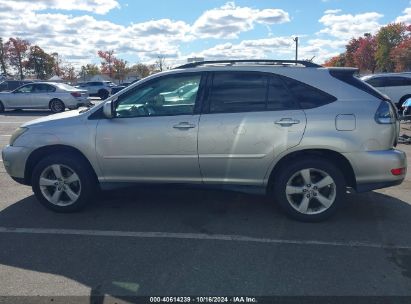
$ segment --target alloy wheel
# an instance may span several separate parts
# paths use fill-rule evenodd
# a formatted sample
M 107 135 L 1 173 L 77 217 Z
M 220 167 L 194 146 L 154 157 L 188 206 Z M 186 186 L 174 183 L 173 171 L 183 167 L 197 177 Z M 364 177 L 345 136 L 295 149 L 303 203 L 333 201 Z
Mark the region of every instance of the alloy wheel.
M 295 173 L 288 181 L 286 187 L 286 196 L 289 203 L 294 209 L 303 214 L 311 215 L 312 214 L 318 214 L 324 212 L 332 206 L 336 199 L 336 184 L 332 177 L 327 173 L 321 170 L 313 168 L 306 168 Z
M 40 175 L 39 184 L 41 192 L 46 199 L 51 203 L 58 206 L 68 206 L 73 204 L 77 201 L 80 196 L 81 192 L 81 182 L 79 177 L 72 169 L 67 166 L 59 164 L 54 164 L 45 168 Z

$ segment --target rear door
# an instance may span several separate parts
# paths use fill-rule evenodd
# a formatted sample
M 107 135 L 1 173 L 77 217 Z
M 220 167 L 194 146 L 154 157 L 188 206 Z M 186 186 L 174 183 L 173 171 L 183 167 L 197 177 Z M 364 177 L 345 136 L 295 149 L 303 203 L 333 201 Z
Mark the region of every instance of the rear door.
M 305 129 L 306 121 L 304 111 L 300 109 L 280 78 L 273 74 L 254 72 L 232 71 L 234 72 L 216 72 L 209 75 L 205 106 L 201 115 L 198 142 L 200 169 L 205 183 L 216 183 L 262 185 L 267 170 L 275 157 L 286 150 L 299 144 Z
M 30 104 L 26 106 L 28 107 L 35 108 L 49 108 L 49 104 L 50 100 L 54 97 L 51 94 L 56 91 L 55 87 L 51 85 L 43 83 L 37 83 L 39 84 L 34 84 Z

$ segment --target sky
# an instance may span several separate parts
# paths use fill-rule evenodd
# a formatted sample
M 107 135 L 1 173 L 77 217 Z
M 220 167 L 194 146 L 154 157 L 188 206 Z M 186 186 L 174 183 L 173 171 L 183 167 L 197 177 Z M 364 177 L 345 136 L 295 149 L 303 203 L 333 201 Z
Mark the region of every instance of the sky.
M 312 59 L 319 64 L 342 52 L 346 43 L 353 37 L 357 37 L 365 33 L 375 33 L 382 26 L 392 22 L 403 22 L 411 25 L 411 0 L 239 0 L 235 1 L 219 0 L 9 0 L 0 0 L 0 37 L 7 39 L 11 37 L 19 37 L 38 45 L 48 52 L 57 52 L 60 58 L 76 66 L 88 63 L 99 63 L 97 50 L 114 50 L 117 57 L 125 59 L 130 64 L 141 62 L 152 63 L 160 56 L 166 58 L 166 64 L 171 66 L 183 63 L 190 57 L 203 57 L 207 60 L 228 59 L 294 59 L 295 53 L 294 37 L 299 36 L 299 59 Z

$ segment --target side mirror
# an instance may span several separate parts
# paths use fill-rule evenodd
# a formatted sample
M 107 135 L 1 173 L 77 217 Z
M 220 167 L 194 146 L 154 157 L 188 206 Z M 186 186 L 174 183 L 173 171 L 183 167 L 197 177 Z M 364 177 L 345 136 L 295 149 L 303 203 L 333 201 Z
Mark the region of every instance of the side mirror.
M 103 106 L 103 113 L 106 118 L 110 119 L 114 117 L 115 117 L 115 100 L 110 100 L 106 102 L 105 103 Z

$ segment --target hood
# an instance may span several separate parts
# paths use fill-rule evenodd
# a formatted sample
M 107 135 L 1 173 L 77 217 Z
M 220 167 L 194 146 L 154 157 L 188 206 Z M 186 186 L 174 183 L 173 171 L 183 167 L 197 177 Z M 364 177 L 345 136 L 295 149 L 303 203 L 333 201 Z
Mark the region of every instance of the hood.
M 80 110 L 70 110 L 72 111 L 67 111 L 60 113 L 47 116 L 33 120 L 32 120 L 21 125 L 23 127 L 29 127 L 34 125 L 38 125 L 51 122 L 56 122 L 71 118 L 80 116 Z

